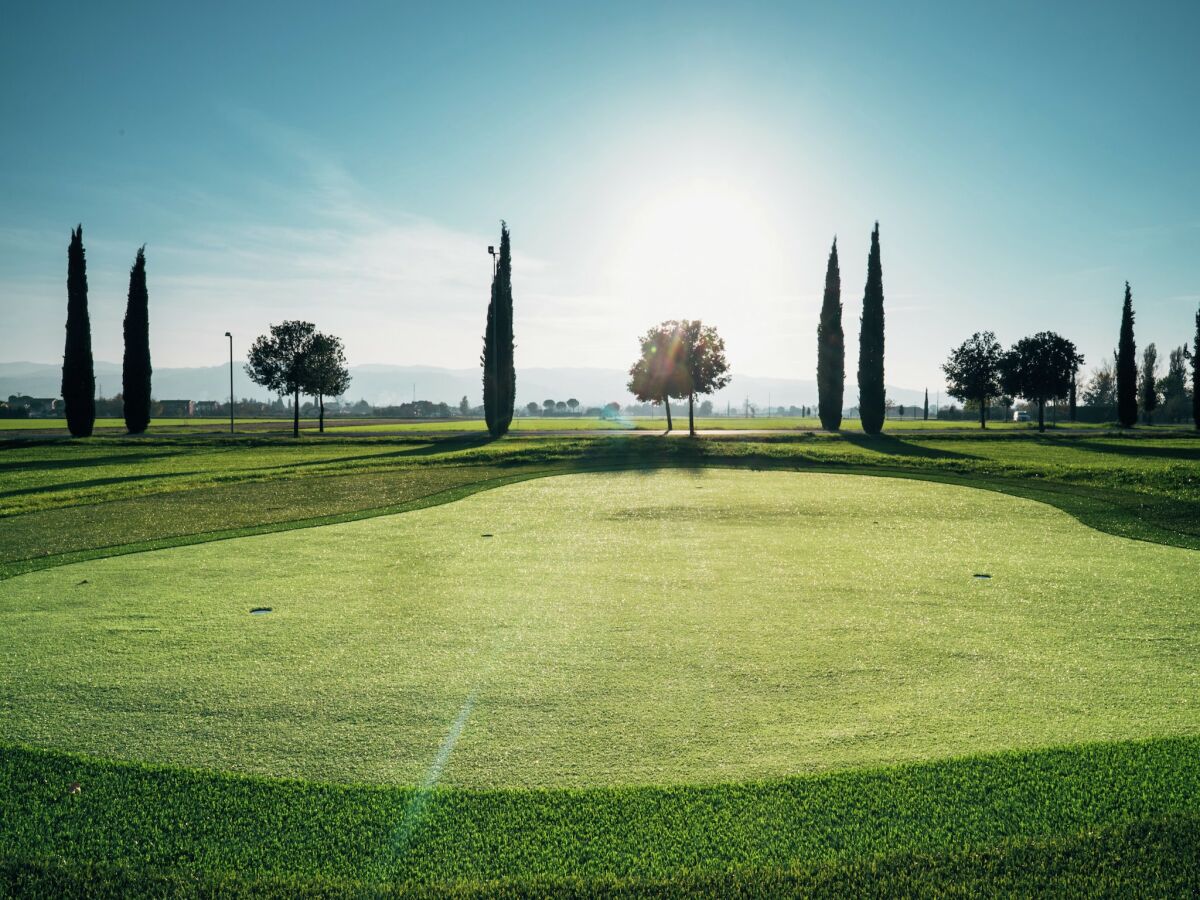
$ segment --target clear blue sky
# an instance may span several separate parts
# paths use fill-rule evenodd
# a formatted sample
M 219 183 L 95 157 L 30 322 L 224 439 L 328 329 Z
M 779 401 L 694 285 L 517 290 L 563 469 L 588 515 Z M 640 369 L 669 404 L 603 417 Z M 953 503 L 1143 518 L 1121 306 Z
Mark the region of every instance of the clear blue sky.
M 888 325 L 887 380 L 910 388 L 941 387 L 939 366 L 951 345 L 991 327 L 1004 342 L 1053 328 L 1076 340 L 1092 365 L 1115 344 L 1124 280 L 1133 282 L 1140 345 L 1174 346 L 1188 339 L 1200 292 L 1200 3 L 611 4 L 165 3 L 47 3 L 6 4 L 0 18 L 0 360 L 60 359 L 69 227 L 84 222 L 96 357 L 118 361 L 127 273 L 138 245 L 147 244 L 155 365 L 214 365 L 224 357 L 223 331 L 233 329 L 241 348 L 275 320 L 304 317 L 345 338 L 351 362 L 475 366 L 499 218 L 513 227 L 518 365 L 628 366 L 640 331 L 662 317 L 704 317 L 725 334 L 735 373 L 811 379 L 815 364 L 815 325 L 830 239 L 838 234 L 852 373 L 870 225 L 880 219 Z

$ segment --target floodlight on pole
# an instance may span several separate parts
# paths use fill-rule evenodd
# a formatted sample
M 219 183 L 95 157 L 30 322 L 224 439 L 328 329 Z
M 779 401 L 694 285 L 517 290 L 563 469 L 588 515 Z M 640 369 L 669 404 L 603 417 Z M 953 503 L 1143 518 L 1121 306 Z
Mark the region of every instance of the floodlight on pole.
M 233 370 L 233 355 L 232 334 L 228 330 L 225 335 L 229 340 L 229 362 L 230 384 L 230 433 L 234 434 L 234 393 Z

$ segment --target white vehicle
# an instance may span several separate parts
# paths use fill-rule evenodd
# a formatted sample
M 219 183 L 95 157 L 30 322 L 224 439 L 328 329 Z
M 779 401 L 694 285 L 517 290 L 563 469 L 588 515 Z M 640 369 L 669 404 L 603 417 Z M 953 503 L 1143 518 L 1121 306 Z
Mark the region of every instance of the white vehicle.
M 1013 411 L 1012 417 L 1013 422 L 1027 422 L 1031 421 L 1029 413 L 1026 411 Z

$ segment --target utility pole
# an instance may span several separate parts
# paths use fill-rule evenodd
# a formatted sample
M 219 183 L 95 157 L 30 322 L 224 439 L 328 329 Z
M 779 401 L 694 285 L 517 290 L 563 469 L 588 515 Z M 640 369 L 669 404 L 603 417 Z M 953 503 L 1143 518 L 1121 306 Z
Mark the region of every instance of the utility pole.
M 234 393 L 233 370 L 233 358 L 232 335 L 228 330 L 225 335 L 229 340 L 229 364 L 230 386 L 230 433 L 234 434 Z

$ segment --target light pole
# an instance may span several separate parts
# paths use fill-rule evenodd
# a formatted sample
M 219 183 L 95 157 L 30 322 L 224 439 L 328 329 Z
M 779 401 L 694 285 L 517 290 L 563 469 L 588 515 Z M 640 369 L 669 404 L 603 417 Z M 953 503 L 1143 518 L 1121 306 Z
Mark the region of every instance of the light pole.
M 232 334 L 228 330 L 225 335 L 229 340 L 229 362 L 230 384 L 230 433 L 234 434 L 234 395 L 233 372 L 233 357 Z

